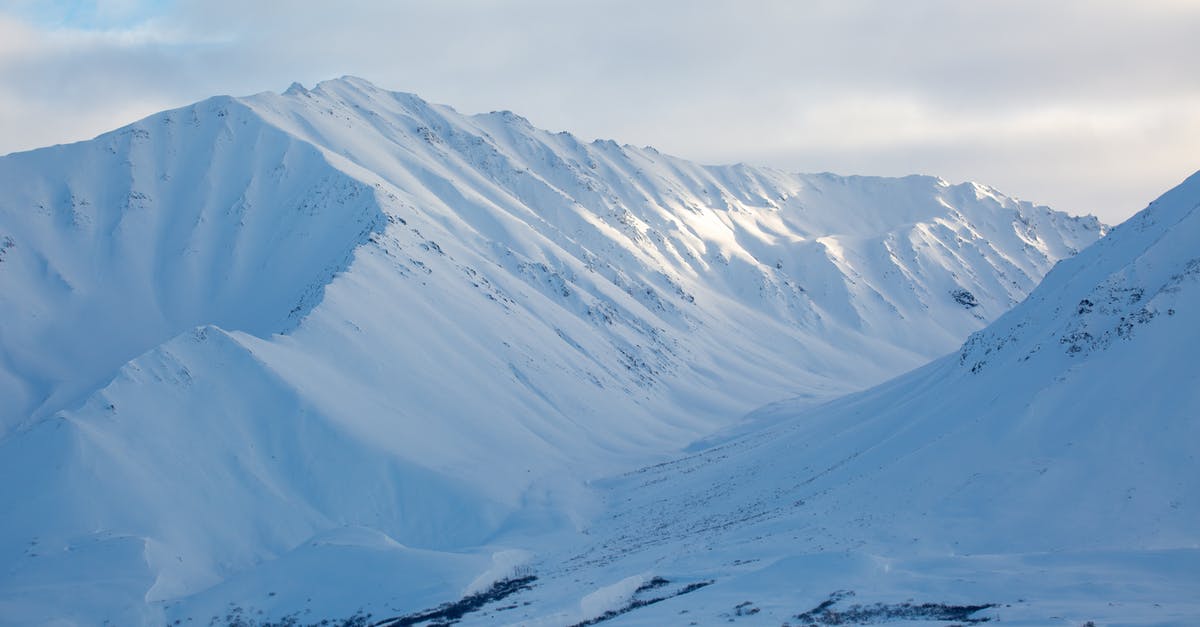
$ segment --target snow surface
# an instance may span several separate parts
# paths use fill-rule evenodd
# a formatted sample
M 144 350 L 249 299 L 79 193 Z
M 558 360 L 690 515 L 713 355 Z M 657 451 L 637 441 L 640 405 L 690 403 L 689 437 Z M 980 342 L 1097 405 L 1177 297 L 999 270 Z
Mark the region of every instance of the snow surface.
M 307 609 L 314 618 L 349 615 L 360 607 L 408 612 L 472 593 L 516 549 L 546 555 L 549 540 L 589 529 L 606 504 L 585 482 L 665 457 L 703 436 L 700 447 L 785 420 L 787 403 L 735 422 L 752 408 L 793 395 L 812 405 L 884 380 L 946 353 L 1025 297 L 1052 266 L 1103 236 L 1100 223 L 1016 201 L 986 187 L 915 176 L 898 179 L 793 174 L 746 166 L 699 166 L 655 151 L 540 131 L 509 111 L 470 116 L 349 77 L 279 94 L 214 99 L 159 114 L 91 141 L 0 157 L 0 492 L 7 509 L 0 522 L 0 621 L 137 624 L 223 615 L 231 601 L 277 616 Z M 965 381 L 984 381 L 993 366 L 978 368 L 938 362 Z M 600 588 L 652 571 L 621 571 Z M 1164 522 L 1163 542 L 1181 532 Z M 681 532 L 691 513 L 667 525 Z M 411 568 L 439 575 L 414 580 Z
M 538 588 L 518 598 L 529 605 L 463 623 L 567 624 L 585 619 L 570 601 L 632 574 L 715 582 L 701 590 L 616 617 L 611 624 L 808 624 L 797 617 L 843 590 L 856 593 L 832 607 L 914 604 L 994 605 L 972 615 L 1015 625 L 1192 625 L 1200 621 L 1200 395 L 1195 357 L 1200 351 L 1200 183 L 1199 172 L 1080 254 L 1059 264 L 1027 300 L 972 337 L 956 353 L 874 388 L 774 421 L 774 425 L 694 455 L 627 474 L 606 482 L 607 509 L 580 537 L 557 540 L 561 549 L 534 565 L 544 575 Z

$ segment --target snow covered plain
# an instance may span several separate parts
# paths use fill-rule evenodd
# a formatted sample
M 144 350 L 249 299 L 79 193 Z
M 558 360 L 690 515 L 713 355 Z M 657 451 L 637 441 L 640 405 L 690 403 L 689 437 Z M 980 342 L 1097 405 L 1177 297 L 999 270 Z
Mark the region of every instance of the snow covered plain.
M 793 410 L 876 384 L 946 353 L 1025 297 L 1053 264 L 1099 239 L 1102 225 L 1010 199 L 989 188 L 924 177 L 897 179 L 791 174 L 749 166 L 705 167 L 643 149 L 541 131 L 509 112 L 469 116 L 349 77 L 279 94 L 217 98 L 155 116 L 87 142 L 0 157 L 0 500 L 0 619 L 21 625 L 58 617 L 65 623 L 157 624 L 176 619 L 204 622 L 240 607 L 256 621 L 304 611 L 303 622 L 365 612 L 405 614 L 479 591 L 515 572 L 536 572 L 538 602 L 535 614 L 483 620 L 570 620 L 634 595 L 688 584 L 655 584 L 650 549 L 596 560 L 562 552 L 592 537 L 618 541 L 626 529 L 659 555 L 688 556 L 637 525 L 658 520 L 686 547 L 707 541 L 687 521 L 725 515 L 786 477 L 718 457 L 763 446 L 748 457 L 786 467 L 819 432 L 800 432 Z M 667 483 L 677 511 L 653 509 L 656 492 L 627 477 L 600 489 L 585 482 L 669 457 L 698 438 L 697 450 L 742 434 L 753 435 L 700 455 L 693 483 Z M 799 555 L 854 548 L 860 536 L 835 516 L 820 524 L 842 534 L 788 550 Z M 594 590 L 551 576 L 551 570 L 595 562 Z M 852 426 L 823 408 L 813 424 Z M 990 361 L 971 375 L 979 388 L 998 367 Z M 737 419 L 753 408 L 789 396 L 795 400 Z M 688 595 L 707 599 L 723 588 L 715 583 Z M 699 489 L 718 492 L 699 504 L 685 500 Z M 645 504 L 619 516 L 622 499 Z

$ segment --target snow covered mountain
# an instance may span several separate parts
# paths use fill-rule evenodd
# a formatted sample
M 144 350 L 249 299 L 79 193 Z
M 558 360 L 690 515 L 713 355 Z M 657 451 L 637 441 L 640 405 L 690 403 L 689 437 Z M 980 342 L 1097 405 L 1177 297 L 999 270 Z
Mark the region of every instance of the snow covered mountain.
M 1009 199 L 986 187 L 923 177 L 892 179 L 791 174 L 761 168 L 700 166 L 653 151 L 541 131 L 509 112 L 472 116 L 347 78 L 276 94 L 214 99 L 156 115 L 90 141 L 0 157 L 0 500 L 14 505 L 0 520 L 0 615 L 157 623 L 175 600 L 253 580 L 271 567 L 315 574 L 364 550 L 402 573 L 414 563 L 477 575 L 489 570 L 493 543 L 578 526 L 595 504 L 579 482 L 659 457 L 769 401 L 800 394 L 810 403 L 866 387 L 943 354 L 1026 296 L 1053 264 L 1100 238 L 1102 225 Z M 425 582 L 431 600 L 450 591 Z M 333 545 L 336 558 L 307 555 Z M 410 585 L 404 603 L 424 598 Z
M 789 411 L 784 403 L 765 410 L 783 415 L 773 427 L 684 459 L 629 474 L 608 484 L 609 510 L 577 541 L 542 562 L 540 586 L 516 598 L 537 610 L 516 610 L 505 620 L 564 625 L 634 608 L 619 624 L 713 624 L 730 620 L 761 624 L 861 624 L 920 618 L 936 625 L 1000 618 L 1005 625 L 1194 624 L 1200 616 L 1200 361 L 1200 176 L 1199 172 L 1080 254 L 1057 265 L 1027 300 L 967 341 L 959 352 L 879 386 L 807 411 Z M 633 602 L 671 596 L 670 589 L 636 591 L 655 577 L 673 582 L 675 593 L 687 581 L 713 583 L 647 608 Z M 579 600 L 603 590 L 610 603 L 590 608 Z

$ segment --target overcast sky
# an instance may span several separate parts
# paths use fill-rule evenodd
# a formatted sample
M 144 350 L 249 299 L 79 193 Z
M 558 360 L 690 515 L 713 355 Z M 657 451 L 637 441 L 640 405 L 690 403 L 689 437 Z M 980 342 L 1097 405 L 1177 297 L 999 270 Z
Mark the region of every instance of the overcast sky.
M 511 108 L 545 129 L 647 146 L 706 163 L 748 162 L 793 170 L 885 175 L 936 174 L 952 181 L 977 180 L 1021 198 L 1117 223 L 1200 167 L 1200 0 L 587 0 L 366 1 L 144 0 L 80 1 L 0 0 L 0 154 L 89 137 L 157 111 L 218 94 L 242 95 L 351 74 L 469 112 Z

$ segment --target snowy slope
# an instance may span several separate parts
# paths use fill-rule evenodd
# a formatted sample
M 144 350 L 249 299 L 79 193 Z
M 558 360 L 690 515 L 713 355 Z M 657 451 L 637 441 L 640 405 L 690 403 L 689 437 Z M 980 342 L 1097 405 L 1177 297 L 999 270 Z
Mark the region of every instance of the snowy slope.
M 521 597 L 541 609 L 522 611 L 522 621 L 565 624 L 593 617 L 580 600 L 600 586 L 634 576 L 717 583 L 649 610 L 631 612 L 613 624 L 662 624 L 680 620 L 681 609 L 700 625 L 735 620 L 755 624 L 781 624 L 829 599 L 834 612 L 881 603 L 880 613 L 904 611 L 905 600 L 964 606 L 998 604 L 970 615 L 1015 624 L 1195 624 L 1200 618 L 1200 379 L 1196 358 L 1200 347 L 1200 172 L 1075 257 L 1060 263 L 1026 301 L 968 340 L 959 352 L 870 390 L 780 420 L 777 426 L 684 459 L 627 475 L 608 484 L 610 508 L 583 537 L 542 563 L 547 574 L 540 588 Z M 800 623 L 836 624 L 836 616 L 815 613 Z M 844 589 L 858 593 L 854 598 L 830 594 Z M 621 608 L 628 595 L 603 609 Z
M 595 506 L 580 481 L 662 456 L 770 401 L 801 393 L 814 401 L 865 387 L 945 353 L 1025 296 L 1052 265 L 1101 237 L 1100 224 L 1009 199 L 986 187 L 922 177 L 891 179 L 791 174 L 746 166 L 704 167 L 644 149 L 547 133 L 508 112 L 471 116 L 347 78 L 276 94 L 214 99 L 157 115 L 94 140 L 0 158 L 0 425 L 0 500 L 16 504 L 0 520 L 0 615 L 157 622 L 172 601 L 210 588 L 217 607 L 225 585 L 260 590 L 255 572 L 308 562 L 307 577 L 362 550 L 390 563 L 462 564 L 456 583 L 424 591 L 432 600 L 462 590 L 486 569 L 491 552 L 553 530 L 575 529 Z M 379 598 L 419 603 L 416 592 L 388 590 Z M 316 568 L 307 550 L 335 552 Z
M 182 110 L 167 112 L 88 142 L 11 155 L 0 160 L 0 235 L 4 251 L 0 257 L 0 314 L 5 322 L 0 331 L 0 391 L 8 401 L 0 412 L 4 430 L 30 418 L 41 418 L 77 403 L 112 377 L 122 364 L 177 334 L 206 323 L 262 335 L 290 328 L 320 297 L 320 287 L 347 264 L 352 250 L 385 221 L 371 187 L 331 166 L 319 149 L 251 118 L 234 119 L 240 107 L 232 98 L 215 98 Z
M 965 336 L 1021 299 L 1053 263 L 1099 237 L 1099 224 L 1016 202 L 975 184 L 952 186 L 933 178 L 884 179 L 794 175 L 742 166 L 703 167 L 643 149 L 542 132 L 511 113 L 469 116 L 348 78 L 305 89 L 241 99 L 217 98 L 156 116 L 89 142 L 8 156 L 0 164 L 0 228 L 5 246 L 1 388 L 10 399 L 0 420 L 6 427 L 77 404 L 131 358 L 196 325 L 212 324 L 261 336 L 290 329 L 321 297 L 321 287 L 349 265 L 353 251 L 391 254 L 398 273 L 436 275 L 457 298 L 489 298 L 483 317 L 508 316 L 510 309 L 563 309 L 593 334 L 599 324 L 614 326 L 606 353 L 629 363 L 631 372 L 615 372 L 622 385 L 654 386 L 694 362 L 685 350 L 715 355 L 717 343 L 753 346 L 755 360 L 726 356 L 734 365 L 779 355 L 779 342 L 790 342 L 791 361 L 772 364 L 789 372 L 760 387 L 753 400 L 805 383 L 853 390 L 951 350 Z M 845 367 L 846 352 L 873 354 L 877 368 Z M 963 306 L 950 293 L 968 290 L 979 306 Z

